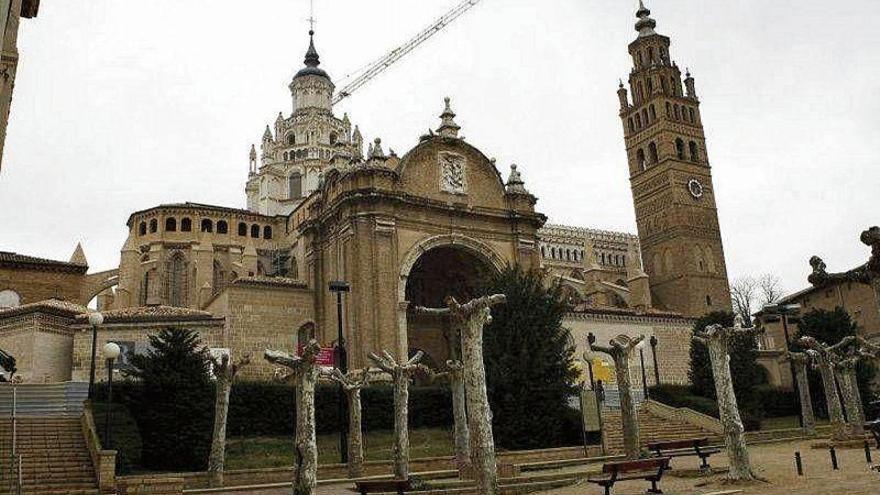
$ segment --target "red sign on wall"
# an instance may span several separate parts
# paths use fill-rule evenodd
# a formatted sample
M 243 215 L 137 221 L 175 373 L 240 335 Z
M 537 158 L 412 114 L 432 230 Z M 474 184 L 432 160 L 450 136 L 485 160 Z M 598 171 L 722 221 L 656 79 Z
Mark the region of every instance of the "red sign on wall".
M 321 347 L 316 358 L 316 363 L 318 366 L 333 367 L 335 366 L 335 349 L 331 347 Z M 301 356 L 304 349 L 304 345 L 300 344 L 297 349 L 297 354 Z

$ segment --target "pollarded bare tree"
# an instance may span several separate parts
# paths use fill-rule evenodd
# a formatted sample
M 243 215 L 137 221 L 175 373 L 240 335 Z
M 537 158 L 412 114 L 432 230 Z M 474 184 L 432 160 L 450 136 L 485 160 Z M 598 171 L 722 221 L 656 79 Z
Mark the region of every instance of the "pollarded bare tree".
M 809 361 L 809 356 L 805 353 L 801 353 L 789 352 L 789 356 L 794 364 L 801 408 L 801 414 L 805 434 L 812 436 L 816 434 L 815 423 L 815 417 L 811 399 L 807 372 Z
M 828 273 L 824 262 L 819 256 L 814 256 L 809 260 L 813 271 L 807 280 L 816 287 L 824 287 L 839 282 L 856 282 L 871 286 L 875 293 L 876 310 L 880 313 L 880 227 L 874 226 L 862 232 L 860 238 L 861 242 L 871 248 L 871 255 L 866 264 L 844 273 Z
M 287 368 L 291 371 L 285 378 L 294 380 L 296 388 L 296 427 L 294 451 L 293 490 L 294 495 L 313 495 L 315 490 L 317 478 L 317 449 L 315 433 L 315 387 L 319 373 L 316 361 L 320 348 L 317 342 L 312 340 L 304 348 L 301 356 L 292 356 L 282 352 L 266 350 L 263 357 L 271 363 Z
M 409 448 L 408 425 L 408 409 L 409 385 L 413 375 L 418 372 L 424 372 L 424 366 L 418 364 L 423 356 L 423 352 L 419 351 L 408 361 L 403 360 L 399 362 L 387 351 L 383 351 L 382 357 L 372 352 L 369 357 L 381 370 L 392 376 L 394 390 L 394 412 L 395 416 L 394 427 L 395 444 L 393 450 L 394 474 L 397 479 L 407 479 L 409 475 Z
M 250 363 L 250 356 L 246 355 L 236 363 L 231 362 L 230 355 L 224 354 L 220 359 L 209 354 L 208 358 L 212 366 L 212 371 L 216 379 L 215 413 L 211 449 L 208 464 L 208 470 L 212 485 L 223 486 L 223 476 L 225 461 L 226 431 L 230 395 L 233 382 L 239 370 Z
M 335 382 L 340 384 L 346 395 L 348 403 L 349 421 L 348 452 L 349 452 L 348 473 L 350 478 L 356 478 L 363 475 L 363 464 L 364 458 L 363 451 L 362 418 L 361 390 L 369 384 L 369 374 L 367 370 L 356 370 L 343 374 L 338 368 L 334 368 L 325 375 Z
M 498 494 L 496 457 L 492 427 L 492 414 L 488 400 L 485 367 L 483 355 L 483 330 L 485 325 L 492 321 L 491 307 L 506 302 L 506 297 L 503 293 L 472 300 L 462 305 L 450 296 L 445 299 L 446 308 L 438 309 L 420 309 L 425 313 L 438 315 L 451 316 L 453 325 L 461 328 L 461 338 L 463 369 L 469 426 L 471 437 L 471 461 L 476 477 L 478 493 L 482 495 L 493 495 Z
M 834 366 L 839 357 L 835 354 L 838 350 L 851 344 L 855 341 L 855 337 L 851 336 L 846 337 L 833 346 L 828 346 L 809 336 L 805 336 L 798 339 L 799 344 L 808 349 L 807 353 L 810 357 L 814 365 L 819 371 L 822 379 L 829 417 L 832 427 L 832 438 L 836 440 L 843 440 L 847 438 L 847 429 L 840 398 L 838 394 L 835 379 Z
M 848 434 L 854 438 L 863 437 L 865 433 L 864 428 L 865 420 L 862 403 L 857 381 L 856 368 L 862 356 L 857 354 L 837 360 L 834 364 L 840 389 L 847 415 Z
M 614 362 L 620 402 L 625 454 L 628 459 L 635 459 L 640 457 L 641 451 L 640 432 L 638 420 L 638 414 L 633 395 L 632 389 L 630 365 L 634 350 L 639 343 L 643 341 L 645 337 L 641 335 L 633 339 L 625 335 L 620 335 L 610 340 L 608 346 L 592 344 L 591 349 L 597 352 L 608 354 Z
M 442 379 L 448 380 L 450 384 L 452 399 L 454 422 L 454 443 L 456 467 L 460 472 L 464 472 L 471 466 L 470 457 L 470 444 L 465 392 L 463 376 L 464 365 L 459 361 L 447 360 L 447 371 L 441 372 L 430 372 L 430 378 L 432 382 Z
M 728 481 L 738 482 L 758 479 L 751 469 L 748 451 L 745 440 L 745 429 L 739 413 L 730 370 L 729 342 L 740 335 L 752 338 L 763 331 L 759 328 L 742 328 L 743 319 L 737 315 L 733 327 L 726 327 L 717 324 L 706 327 L 702 333 L 693 337 L 693 341 L 707 346 L 712 367 L 720 418 L 723 428 L 730 467 L 728 475 Z

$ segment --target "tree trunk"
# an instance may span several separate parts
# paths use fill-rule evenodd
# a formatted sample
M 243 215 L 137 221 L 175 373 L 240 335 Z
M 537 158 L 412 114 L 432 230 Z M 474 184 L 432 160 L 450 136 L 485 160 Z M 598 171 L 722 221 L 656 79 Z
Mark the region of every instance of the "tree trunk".
M 211 448 L 208 465 L 208 469 L 210 476 L 210 482 L 212 486 L 223 486 L 223 474 L 225 462 L 225 450 L 227 419 L 232 380 L 218 375 L 216 383 L 215 412 Z
M 450 380 L 454 420 L 454 445 L 455 451 L 456 467 L 460 470 L 470 465 L 470 441 L 465 392 L 465 385 L 463 379 L 463 370 L 457 370 L 450 373 Z
M 838 377 L 848 420 L 847 429 L 847 433 L 852 437 L 861 437 L 865 435 L 864 426 L 864 418 L 861 404 L 861 400 L 854 366 L 843 366 L 839 368 Z
M 823 385 L 829 417 L 832 427 L 832 438 L 836 440 L 842 440 L 847 438 L 845 422 L 843 418 L 842 406 L 837 392 L 832 365 L 823 357 L 818 366 L 822 379 Z
M 408 398 L 409 376 L 403 368 L 399 366 L 394 373 L 394 404 L 395 420 L 394 424 L 395 442 L 393 453 L 395 478 L 400 479 L 407 479 L 409 475 L 409 449 L 408 426 Z
M 807 371 L 807 363 L 806 356 L 803 355 L 799 358 L 792 358 L 795 366 L 797 384 L 799 393 L 799 400 L 801 407 L 801 412 L 805 434 L 812 436 L 816 434 L 815 423 L 815 418 L 810 393 Z
M 468 317 L 464 325 L 462 339 L 463 369 L 471 442 L 471 461 L 477 481 L 477 490 L 480 495 L 496 495 L 498 490 L 496 458 L 492 427 L 492 415 L 488 401 L 483 353 L 483 327 L 490 314 L 488 308 L 483 308 Z
M 624 448 L 627 459 L 638 459 L 641 453 L 640 438 L 640 430 L 638 420 L 638 413 L 632 392 L 631 375 L 629 353 L 621 348 L 616 348 L 612 354 L 615 365 L 620 404 L 624 444 Z
M 730 465 L 728 479 L 735 481 L 755 479 L 751 470 L 749 457 L 744 434 L 744 427 L 739 413 L 730 370 L 727 341 L 724 336 L 719 335 L 708 339 L 707 344 L 711 361 L 718 405 L 725 438 L 725 443 Z
M 306 366 L 296 375 L 297 383 L 296 423 L 294 476 L 293 480 L 294 495 L 313 495 L 316 487 L 317 461 L 317 452 L 315 426 L 315 386 L 318 374 L 317 367 L 313 364 Z
M 349 454 L 348 469 L 349 477 L 354 479 L 363 475 L 363 452 L 362 429 L 362 420 L 361 389 L 358 387 L 347 391 L 349 403 L 349 426 L 348 449 Z

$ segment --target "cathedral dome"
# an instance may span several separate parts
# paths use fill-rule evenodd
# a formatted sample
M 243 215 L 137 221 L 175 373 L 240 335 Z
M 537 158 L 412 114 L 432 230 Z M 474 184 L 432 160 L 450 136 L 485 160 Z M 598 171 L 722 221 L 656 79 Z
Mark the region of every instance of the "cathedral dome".
M 319 68 L 320 62 L 319 55 L 314 44 L 314 31 L 309 30 L 310 40 L 310 44 L 305 56 L 304 63 L 307 66 L 297 72 L 297 73 L 294 77 L 295 79 L 300 77 L 312 75 L 330 79 L 330 77 L 324 70 Z

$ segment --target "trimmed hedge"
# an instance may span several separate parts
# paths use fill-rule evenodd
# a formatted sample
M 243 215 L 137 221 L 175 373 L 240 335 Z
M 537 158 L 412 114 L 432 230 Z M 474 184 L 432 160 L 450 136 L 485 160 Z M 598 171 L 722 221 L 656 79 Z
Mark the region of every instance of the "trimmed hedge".
M 295 425 L 295 388 L 289 384 L 260 382 L 236 382 L 231 391 L 227 430 L 230 436 L 276 436 L 293 435 Z M 410 388 L 409 413 L 409 428 L 452 428 L 453 422 L 450 390 L 443 387 L 421 387 L 415 386 Z M 393 429 L 393 390 L 391 385 L 377 384 L 362 390 L 363 426 L 365 431 Z M 316 423 L 317 433 L 339 432 L 338 413 L 338 387 L 331 384 L 319 384 L 316 388 Z M 131 407 L 141 387 L 140 383 L 133 381 L 114 382 L 114 403 L 126 406 L 136 421 L 139 417 L 138 411 Z M 106 401 L 106 389 L 104 384 L 97 384 L 96 401 Z M 201 405 L 213 415 L 213 400 Z

